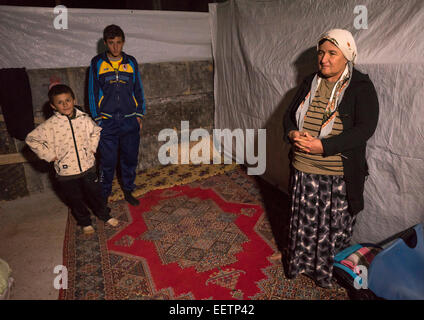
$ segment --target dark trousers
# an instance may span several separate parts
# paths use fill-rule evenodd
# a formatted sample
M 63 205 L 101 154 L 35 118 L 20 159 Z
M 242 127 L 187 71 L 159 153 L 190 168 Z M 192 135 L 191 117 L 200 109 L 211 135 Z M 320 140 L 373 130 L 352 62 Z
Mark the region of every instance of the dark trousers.
M 102 120 L 101 124 L 102 130 L 98 149 L 100 153 L 100 176 L 102 187 L 102 193 L 105 200 L 110 195 L 119 152 L 122 183 L 122 187 L 124 191 L 133 191 L 135 187 L 136 168 L 138 164 L 138 155 L 140 139 L 140 131 L 139 124 L 135 116 L 125 117 L 119 114 L 114 114 L 112 119 L 108 119 Z
M 111 217 L 103 200 L 101 189 L 101 185 L 97 177 L 96 172 L 91 171 L 80 177 L 67 180 L 58 180 L 59 186 L 67 204 L 70 208 L 72 214 L 76 220 L 78 225 L 83 226 L 91 225 L 90 211 L 88 210 L 87 205 L 98 218 L 104 221 L 108 221 Z

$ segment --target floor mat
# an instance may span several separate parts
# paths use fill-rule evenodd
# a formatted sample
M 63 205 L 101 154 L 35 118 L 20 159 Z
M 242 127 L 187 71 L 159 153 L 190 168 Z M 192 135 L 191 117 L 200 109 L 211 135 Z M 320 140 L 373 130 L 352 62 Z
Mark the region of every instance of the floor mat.
M 234 163 L 232 164 L 204 164 L 196 165 L 192 164 L 182 165 L 169 165 L 151 168 L 143 171 L 138 172 L 135 181 L 136 188 L 133 193 L 135 197 L 139 197 L 152 190 L 168 188 L 176 185 L 180 185 L 203 179 L 232 170 L 238 166 Z M 115 178 L 112 185 L 112 191 L 108 201 L 114 201 L 123 199 L 123 193 L 119 183 L 119 180 Z
M 278 200 L 283 194 L 265 183 L 259 183 L 257 177 L 248 176 L 241 167 L 236 166 L 219 174 L 185 184 L 147 191 L 140 197 L 141 205 L 133 208 L 121 199 L 111 203 L 112 215 L 120 220 L 119 226 L 114 228 L 93 218 L 96 234 L 84 235 L 70 214 L 67 226 L 64 250 L 64 264 L 68 269 L 68 289 L 60 291 L 60 299 L 130 300 L 173 299 L 203 299 L 220 300 L 243 299 L 268 300 L 283 299 L 319 299 L 328 300 L 348 298 L 345 289 L 338 287 L 330 290 L 316 287 L 313 281 L 303 276 L 290 280 L 285 278 L 281 262 L 269 259 L 277 247 L 271 222 L 277 217 L 270 217 L 270 211 L 278 212 L 284 210 Z

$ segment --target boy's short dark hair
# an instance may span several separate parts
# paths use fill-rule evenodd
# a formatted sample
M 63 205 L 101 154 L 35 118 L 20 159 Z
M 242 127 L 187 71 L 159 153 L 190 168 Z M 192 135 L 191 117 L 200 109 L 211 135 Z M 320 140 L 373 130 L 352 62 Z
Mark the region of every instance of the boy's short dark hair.
M 125 36 L 123 30 L 118 26 L 113 24 L 111 25 L 106 26 L 103 32 L 103 40 L 106 41 L 109 39 L 112 39 L 116 37 L 121 37 L 124 42 L 125 40 Z
M 52 105 L 53 104 L 53 100 L 55 96 L 62 94 L 67 93 L 71 94 L 72 98 L 75 99 L 75 97 L 74 93 L 70 87 L 66 85 L 62 84 L 56 84 L 49 90 L 48 95 L 49 101 Z

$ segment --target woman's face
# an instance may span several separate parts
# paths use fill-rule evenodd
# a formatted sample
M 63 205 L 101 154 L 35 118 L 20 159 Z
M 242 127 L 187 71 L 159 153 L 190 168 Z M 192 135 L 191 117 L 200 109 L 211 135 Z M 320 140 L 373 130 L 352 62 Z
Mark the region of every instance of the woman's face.
M 326 78 L 328 81 L 333 82 L 337 81 L 343 72 L 345 68 L 347 61 L 343 54 L 339 48 L 329 41 L 325 41 L 319 46 L 318 53 L 318 68 L 320 73 L 322 77 Z

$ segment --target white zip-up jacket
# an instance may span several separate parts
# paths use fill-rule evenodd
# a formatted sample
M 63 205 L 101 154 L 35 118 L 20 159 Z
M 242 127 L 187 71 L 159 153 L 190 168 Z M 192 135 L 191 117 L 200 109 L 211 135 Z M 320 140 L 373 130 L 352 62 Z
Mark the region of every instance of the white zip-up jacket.
M 89 115 L 75 108 L 76 112 L 75 117 L 72 119 L 57 112 L 47 120 L 38 126 L 31 132 L 26 137 L 25 141 L 38 157 L 49 162 L 54 161 L 54 166 L 58 175 L 65 176 L 80 174 L 94 166 L 95 162 L 95 154 L 99 141 L 101 128 L 93 121 Z

